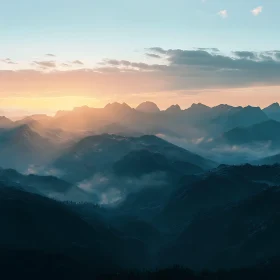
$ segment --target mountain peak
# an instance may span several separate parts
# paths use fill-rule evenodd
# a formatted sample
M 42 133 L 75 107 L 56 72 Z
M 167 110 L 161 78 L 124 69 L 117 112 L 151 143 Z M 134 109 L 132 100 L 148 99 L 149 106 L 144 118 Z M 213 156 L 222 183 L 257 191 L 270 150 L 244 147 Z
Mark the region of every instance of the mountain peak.
M 271 112 L 280 111 L 280 106 L 278 102 L 276 102 L 263 109 L 264 112 Z
M 181 112 L 181 107 L 177 104 L 175 105 L 171 105 L 168 109 L 167 107 L 166 112 L 174 113 Z
M 234 107 L 227 104 L 221 104 L 219 105 L 218 105 L 212 108 L 214 109 L 218 109 L 225 110 L 233 108 Z
M 201 103 L 193 103 L 190 108 L 196 108 L 194 109 L 201 108 L 206 109 L 207 107 L 207 109 L 211 108 Z
M 193 103 L 189 108 L 185 110 L 186 112 L 197 114 L 205 113 L 211 110 L 211 108 L 201 103 Z
M 87 106 L 85 105 L 80 107 L 76 107 L 72 110 L 75 111 L 83 111 L 91 109 Z
M 13 125 L 13 121 L 4 116 L 0 116 L 0 127 L 2 128 L 11 127 Z
M 156 104 L 152 102 L 148 101 L 142 103 L 137 106 L 136 110 L 139 111 L 147 113 L 155 113 L 160 112 L 160 110 Z
M 111 109 L 109 110 L 122 109 L 120 108 L 125 109 L 131 109 L 131 108 L 128 104 L 124 103 L 114 102 L 115 103 L 110 103 L 105 106 L 104 109 Z

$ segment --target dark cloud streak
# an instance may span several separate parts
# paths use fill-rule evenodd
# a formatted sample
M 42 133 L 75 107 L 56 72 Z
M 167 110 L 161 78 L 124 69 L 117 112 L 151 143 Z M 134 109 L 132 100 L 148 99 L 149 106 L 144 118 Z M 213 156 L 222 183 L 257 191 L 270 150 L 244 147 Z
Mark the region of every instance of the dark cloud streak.
M 156 54 L 150 53 L 145 54 L 149 57 L 154 58 L 160 59 L 161 57 L 161 56 Z
M 54 61 L 34 61 L 33 63 L 38 66 L 44 68 L 55 68 L 56 66 L 56 62 Z
M 9 58 L 5 58 L 7 59 L 2 59 L 1 62 L 12 65 L 18 64 Z

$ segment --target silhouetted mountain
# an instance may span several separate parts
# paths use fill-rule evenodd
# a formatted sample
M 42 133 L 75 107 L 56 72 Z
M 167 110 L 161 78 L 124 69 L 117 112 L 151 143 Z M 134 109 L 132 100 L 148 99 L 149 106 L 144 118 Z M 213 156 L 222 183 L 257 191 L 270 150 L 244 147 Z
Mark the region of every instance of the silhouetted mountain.
M 237 127 L 246 127 L 259 123 L 267 121 L 268 119 L 267 115 L 258 107 L 254 107 L 248 106 L 246 107 L 232 107 L 228 109 L 224 110 L 224 108 L 219 116 L 219 114 L 214 117 L 216 118 L 213 118 L 212 123 L 213 124 L 221 126 L 223 132 L 230 130 Z M 215 110 L 215 108 L 212 109 Z M 220 108 L 217 109 L 220 110 Z
M 229 118 L 226 123 L 227 128 L 232 128 L 240 126 L 248 126 L 266 121 L 268 118 L 264 112 L 258 107 L 254 107 L 248 106 L 244 108 L 243 108 L 232 115 Z
M 109 124 L 114 123 L 120 123 L 124 126 L 126 124 L 121 122 L 128 117 L 127 116 L 137 111 L 131 108 L 125 103 L 121 104 L 116 102 L 111 104 L 107 104 L 104 108 L 91 108 L 86 106 L 74 108 L 72 111 L 66 111 L 60 112 L 52 119 L 51 124 L 52 128 L 60 128 L 67 131 L 90 131 L 97 130 Z
M 254 164 L 264 165 L 265 164 L 272 165 L 276 164 L 280 164 L 280 154 L 277 154 L 275 155 L 263 158 L 254 162 Z
M 263 109 L 263 110 L 269 118 L 279 121 L 280 121 L 280 107 L 279 103 L 273 103 L 273 104 Z
M 210 112 L 211 112 L 211 108 L 203 104 L 199 103 L 197 104 L 193 104 L 187 109 L 183 110 L 184 119 L 185 118 L 187 119 L 184 121 L 195 125 L 200 125 L 201 123 L 205 123 L 207 120 L 208 122 L 207 117 Z
M 226 113 L 235 108 L 237 108 L 226 104 L 221 104 L 213 107 L 212 106 L 212 110 L 220 114 L 222 113 Z
M 181 107 L 177 104 L 175 105 L 173 105 L 166 109 L 165 112 L 168 113 L 173 114 L 177 114 L 182 112 Z
M 121 103 L 123 104 L 116 102 L 112 103 L 110 103 L 105 106 L 104 109 L 108 111 L 114 112 L 114 113 L 118 112 L 131 111 L 132 108 L 128 105 L 125 103 Z
M 3 167 L 7 168 L 24 169 L 26 170 L 30 164 L 44 163 L 53 156 L 55 152 L 55 148 L 53 144 L 45 138 L 41 137 L 38 133 L 34 132 L 28 125 L 23 125 L 18 127 L 4 131 L 0 135 L 0 151 L 1 155 L 0 164 Z
M 54 166 L 67 174 L 66 177 L 74 181 L 81 180 L 92 176 L 97 172 L 103 172 L 110 169 L 113 165 L 116 162 L 132 151 L 143 150 L 147 150 L 151 152 L 158 153 L 167 158 L 168 160 L 173 161 L 189 163 L 189 165 L 195 165 L 203 169 L 208 169 L 216 165 L 209 160 L 205 159 L 182 148 L 180 148 L 155 136 L 149 135 L 138 137 L 128 137 L 104 134 L 105 135 L 90 136 L 80 141 L 69 149 L 67 152 L 55 161 Z
M 84 133 L 88 131 L 95 134 L 103 128 L 113 123 L 117 123 L 133 131 L 137 128 L 138 133 L 146 134 L 151 133 L 168 135 L 172 137 L 183 137 L 189 140 L 198 139 L 202 137 L 216 137 L 217 135 L 239 126 L 249 126 L 269 119 L 266 115 L 259 107 L 234 107 L 224 104 L 222 104 L 212 108 L 200 103 L 192 105 L 190 108 L 183 110 L 177 105 L 173 105 L 165 111 L 160 111 L 156 104 L 152 102 L 145 102 L 141 104 L 135 109 L 132 108 L 125 103 L 118 103 L 107 104 L 104 108 L 91 108 L 87 106 L 77 107 L 70 111 L 58 111 L 55 117 L 33 116 L 29 117 L 41 122 L 47 123 L 49 128 L 54 129 L 60 129 L 67 131 Z
M 164 172 L 169 175 L 176 175 L 191 174 L 198 173 L 203 171 L 203 169 L 196 165 L 192 164 L 188 162 L 180 161 L 169 160 L 163 155 L 159 153 L 154 152 L 147 150 L 137 150 L 131 152 L 126 155 L 121 159 L 114 164 L 114 169 L 115 173 L 119 176 L 137 177 L 156 172 Z
M 53 128 L 50 124 L 50 117 L 46 116 L 46 120 L 43 114 L 42 119 L 38 118 L 40 120 L 36 120 L 31 117 L 28 117 L 20 121 L 15 122 L 15 128 L 20 127 L 24 125 L 26 125 L 34 132 L 38 134 L 42 137 L 46 139 L 53 144 L 58 145 L 64 144 L 63 145 L 74 142 L 77 138 L 77 134 L 67 131 L 65 131 L 59 128 Z
M 234 280 L 238 279 L 241 280 L 256 279 L 260 280 L 264 279 L 277 280 L 280 274 L 279 265 L 279 258 L 274 258 L 267 261 L 252 267 L 248 267 L 234 270 L 229 270 L 209 271 L 205 270 L 201 271 L 194 271 L 187 268 L 182 267 L 178 266 L 163 269 L 148 271 L 124 271 L 120 273 L 100 275 L 97 279 L 100 280 L 143 280 L 141 279 L 157 280 L 162 279 L 167 280 L 171 280 L 175 279 L 180 280 L 212 280 L 216 279 L 223 280 L 227 280 L 231 279 Z
M 171 196 L 170 200 L 161 213 L 158 218 L 162 225 L 168 225 L 172 228 L 173 226 L 179 230 L 192 220 L 198 213 L 206 211 L 216 207 L 224 207 L 229 204 L 241 201 L 259 193 L 270 186 L 279 183 L 280 170 L 279 166 L 253 166 L 249 165 L 237 166 L 231 166 L 221 165 L 221 166 L 202 175 L 190 176 L 186 176 L 181 180 L 180 184 L 175 193 Z
M 62 193 L 66 194 L 70 189 L 74 187 L 73 185 L 56 177 L 52 176 L 42 176 L 30 174 L 31 175 L 24 175 L 12 169 L 4 169 L 0 168 L 0 182 L 5 183 L 3 184 L 14 186 L 18 188 L 24 189 L 27 191 L 45 195 L 47 196 L 51 194 L 52 195 L 56 193 Z
M 17 126 L 23 125 L 25 124 L 29 124 L 33 122 L 37 122 L 41 124 L 42 125 L 47 125 L 52 119 L 52 117 L 44 114 L 34 114 L 36 115 L 32 115 L 28 116 L 16 121 L 15 124 Z
M 13 127 L 14 124 L 13 121 L 12 121 L 4 116 L 1 116 L 0 119 L 0 129 L 10 128 Z
M 147 101 L 145 102 L 144 102 L 137 106 L 136 109 L 138 111 L 146 113 L 156 113 L 160 112 L 160 110 L 156 104 L 152 102 Z
M 0 241 L 0 248 L 7 248 L 17 250 L 35 250 L 47 253 L 60 253 L 93 268 L 98 272 L 106 272 L 108 269 L 112 271 L 117 268 L 140 268 L 149 265 L 149 258 L 144 244 L 137 240 L 129 237 L 125 238 L 118 236 L 118 232 L 111 228 L 108 228 L 106 224 L 97 220 L 97 227 L 94 226 L 94 220 L 89 224 L 68 206 L 38 195 L 21 191 L 1 184 L 0 189 L 0 222 L 1 226 Z
M 280 129 L 280 122 L 272 120 L 267 120 L 267 121 L 260 123 L 247 127 L 238 127 L 226 132 L 220 137 L 213 141 L 212 145 L 222 144 L 237 145 L 251 145 L 259 143 L 265 144 L 269 144 L 270 148 L 280 148 L 280 135 L 278 132 Z
M 195 103 L 191 105 L 192 106 L 184 111 L 186 111 L 190 113 L 191 112 L 197 114 L 201 114 L 209 112 L 211 109 L 210 107 L 205 105 L 201 103 Z
M 280 233 L 279 208 L 280 191 L 279 187 L 273 187 L 263 191 L 256 195 L 248 199 L 229 206 L 216 209 L 200 215 L 189 224 L 175 242 L 163 253 L 163 258 L 168 264 L 187 265 L 196 269 L 207 268 L 217 269 L 218 268 L 228 268 L 252 266 L 279 255 L 280 249 L 280 243 L 278 237 Z

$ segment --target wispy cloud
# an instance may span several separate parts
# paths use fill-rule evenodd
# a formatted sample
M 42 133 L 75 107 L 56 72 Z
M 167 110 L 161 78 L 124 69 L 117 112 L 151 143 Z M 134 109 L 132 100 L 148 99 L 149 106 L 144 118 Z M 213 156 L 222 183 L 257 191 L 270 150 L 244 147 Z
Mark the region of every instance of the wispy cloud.
M 33 63 L 38 66 L 44 68 L 55 68 L 56 66 L 56 62 L 54 61 L 34 61 Z
M 159 58 L 157 59 L 161 58 L 161 56 L 156 54 L 150 53 L 146 53 L 147 56 L 153 58 Z
M 70 67 L 72 66 L 67 63 L 63 63 L 59 66 L 66 67 Z
M 8 64 L 12 64 L 10 65 L 18 64 L 9 58 L 7 58 L 5 59 L 0 60 L 2 62 Z
M 72 61 L 72 64 L 77 65 L 84 65 L 84 63 L 83 62 L 79 60 L 74 60 L 76 61 Z
M 40 92 L 44 89 L 48 89 L 48 91 L 75 94 L 78 90 L 89 96 L 109 96 L 113 94 L 122 96 L 147 94 L 165 92 L 185 92 L 189 95 L 197 90 L 226 89 L 246 88 L 251 87 L 280 86 L 280 51 L 274 50 L 259 52 L 240 50 L 225 54 L 212 46 L 212 48 L 186 49 L 165 49 L 157 47 L 146 49 L 145 53 L 151 53 L 163 57 L 164 61 L 159 60 L 155 63 L 138 62 L 126 60 L 106 59 L 100 64 L 93 68 L 77 67 L 70 62 L 65 63 L 53 60 L 37 60 L 32 63 L 33 68 L 20 71 L 0 70 L 0 96 L 10 95 L 14 92 Z M 224 96 L 221 92 L 219 95 Z
M 228 13 L 227 10 L 222 10 L 218 12 L 218 15 L 223 18 L 227 18 L 228 17 Z
M 56 55 L 49 53 L 47 54 L 46 55 L 46 56 L 51 57 L 56 57 Z
M 260 6 L 258 7 L 257 7 L 250 12 L 255 16 L 257 16 L 263 11 L 263 7 L 261 6 Z

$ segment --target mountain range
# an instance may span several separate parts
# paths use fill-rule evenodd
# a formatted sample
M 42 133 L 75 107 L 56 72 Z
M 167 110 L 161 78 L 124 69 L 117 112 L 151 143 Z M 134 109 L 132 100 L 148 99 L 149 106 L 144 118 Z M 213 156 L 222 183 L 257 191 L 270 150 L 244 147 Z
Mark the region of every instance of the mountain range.
M 253 162 L 262 158 L 270 157 L 279 153 L 279 125 L 277 116 L 280 106 L 276 103 L 262 110 L 258 107 L 235 107 L 224 104 L 213 107 L 209 107 L 200 103 L 194 104 L 189 109 L 181 109 L 179 105 L 173 105 L 161 112 L 156 104 L 147 101 L 139 105 L 136 109 L 132 108 L 125 103 L 111 103 L 102 108 L 92 108 L 85 106 L 75 108 L 71 111 L 59 111 L 52 117 L 45 115 L 32 115 L 16 121 L 12 121 L 3 116 L 0 120 L 0 149 L 8 160 L 0 161 L 0 165 L 7 168 L 14 168 L 24 171 L 25 166 L 50 163 L 68 148 L 85 138 L 93 135 L 112 134 L 130 137 L 137 137 L 145 135 L 156 135 L 172 143 L 199 154 L 204 157 L 209 157 L 221 163 L 227 163 L 229 158 L 235 163 Z M 14 154 L 21 155 L 19 160 L 14 160 Z M 261 147 L 264 154 L 258 153 Z M 15 139 L 24 139 L 17 143 Z
M 224 104 L 212 108 L 199 103 L 185 110 L 175 104 L 163 112 L 153 102 L 145 102 L 134 109 L 126 104 L 113 103 L 99 109 L 84 106 L 70 111 L 60 111 L 54 116 L 38 115 L 28 116 L 20 120 L 12 121 L 4 117 L 0 118 L 0 223 L 2 230 L 0 236 L 0 258 L 9 268 L 13 259 L 22 270 L 32 271 L 31 267 L 53 266 L 57 270 L 96 276 L 105 273 L 122 273 L 126 270 L 163 269 L 167 267 L 179 265 L 199 271 L 203 270 L 236 269 L 247 267 L 255 268 L 259 263 L 267 263 L 280 257 L 280 244 L 277 239 L 279 234 L 280 139 L 278 114 L 279 104 L 274 104 L 262 110 L 257 107 L 235 107 Z M 21 263 L 17 256 L 27 260 Z
M 60 157 L 56 159 L 52 166 L 57 169 L 62 171 L 65 175 L 65 179 L 75 182 L 86 179 L 99 172 L 108 172 L 112 171 L 118 174 L 136 176 L 142 175 L 159 171 L 175 172 L 185 170 L 186 173 L 194 173 L 214 167 L 216 163 L 174 145 L 162 139 L 152 135 L 146 135 L 138 137 L 128 137 L 111 134 L 102 134 L 104 135 L 91 136 L 84 138 L 71 147 Z M 179 169 L 177 167 L 181 165 Z

